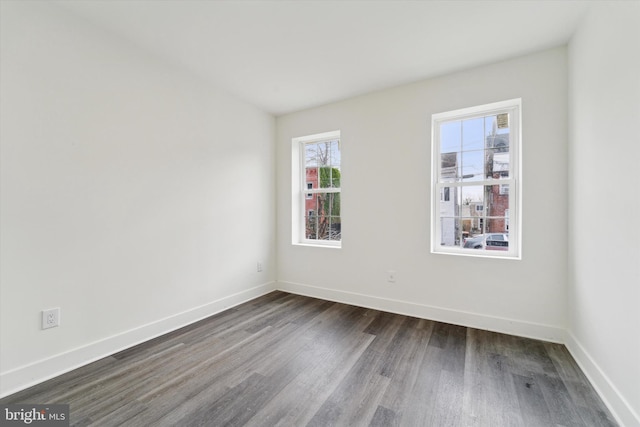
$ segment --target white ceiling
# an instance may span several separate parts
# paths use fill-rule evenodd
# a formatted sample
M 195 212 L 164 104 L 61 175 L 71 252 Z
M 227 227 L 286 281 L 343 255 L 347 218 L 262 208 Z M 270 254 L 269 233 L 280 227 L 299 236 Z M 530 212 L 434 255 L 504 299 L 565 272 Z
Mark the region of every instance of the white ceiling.
M 411 82 L 564 44 L 569 40 L 589 6 L 590 1 L 540 0 L 369 1 L 281 1 L 145 0 L 97 0 L 79 1 L 59 0 L 65 8 L 202 77 L 272 114 L 278 115 L 405 83 Z

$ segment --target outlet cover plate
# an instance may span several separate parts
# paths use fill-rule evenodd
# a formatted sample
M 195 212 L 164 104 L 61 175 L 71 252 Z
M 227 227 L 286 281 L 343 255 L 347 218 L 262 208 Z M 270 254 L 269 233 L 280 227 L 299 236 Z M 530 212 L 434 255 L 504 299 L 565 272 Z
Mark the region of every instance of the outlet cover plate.
M 46 329 L 55 327 L 59 326 L 60 322 L 60 308 L 51 308 L 53 309 L 42 310 L 42 329 Z

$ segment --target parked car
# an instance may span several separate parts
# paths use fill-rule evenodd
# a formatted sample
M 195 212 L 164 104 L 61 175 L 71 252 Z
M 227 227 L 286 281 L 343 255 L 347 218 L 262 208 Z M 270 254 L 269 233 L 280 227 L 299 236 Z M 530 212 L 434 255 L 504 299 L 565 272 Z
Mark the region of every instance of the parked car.
M 500 233 L 488 233 L 486 234 L 482 234 L 467 238 L 464 243 L 463 247 L 466 248 L 478 249 L 495 250 L 508 250 L 508 234 Z

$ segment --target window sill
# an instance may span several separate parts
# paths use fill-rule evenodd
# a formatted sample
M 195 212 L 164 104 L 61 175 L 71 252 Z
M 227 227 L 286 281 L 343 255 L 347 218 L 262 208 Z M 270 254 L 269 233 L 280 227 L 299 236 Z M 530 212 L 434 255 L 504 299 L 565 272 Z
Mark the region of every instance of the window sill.
M 312 247 L 320 248 L 337 249 L 341 249 L 341 244 L 318 243 L 304 242 L 295 242 L 297 243 L 292 243 L 293 246 Z
M 512 254 L 503 252 L 499 254 L 491 252 L 495 251 L 483 251 L 479 252 L 479 250 L 463 250 L 440 251 L 432 250 L 431 253 L 438 255 L 448 255 L 468 257 L 495 259 L 514 260 L 520 260 L 522 259 L 521 255 L 517 254 Z

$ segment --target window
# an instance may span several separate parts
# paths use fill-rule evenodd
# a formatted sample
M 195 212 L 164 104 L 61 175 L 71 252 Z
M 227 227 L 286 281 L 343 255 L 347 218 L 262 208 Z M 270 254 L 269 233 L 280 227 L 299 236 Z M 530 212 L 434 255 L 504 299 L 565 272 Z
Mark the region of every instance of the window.
M 520 125 L 520 99 L 507 101 L 432 115 L 432 252 L 452 254 L 515 258 L 520 259 L 520 157 L 521 132 Z
M 341 147 L 339 130 L 322 134 L 308 136 L 293 139 L 293 199 L 292 243 L 340 247 L 341 241 Z

